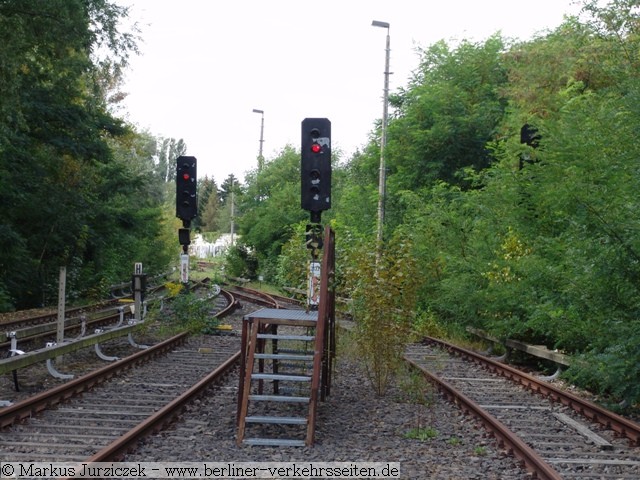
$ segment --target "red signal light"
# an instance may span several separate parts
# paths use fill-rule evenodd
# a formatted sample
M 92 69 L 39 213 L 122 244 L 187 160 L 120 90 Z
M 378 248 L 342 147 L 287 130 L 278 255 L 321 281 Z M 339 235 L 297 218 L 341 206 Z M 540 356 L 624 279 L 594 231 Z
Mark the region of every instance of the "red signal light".
M 184 172 L 182 176 L 185 181 L 189 180 L 190 176 L 189 173 Z
M 320 153 L 321 151 L 321 146 L 317 143 L 313 143 L 311 147 L 311 151 L 314 153 Z

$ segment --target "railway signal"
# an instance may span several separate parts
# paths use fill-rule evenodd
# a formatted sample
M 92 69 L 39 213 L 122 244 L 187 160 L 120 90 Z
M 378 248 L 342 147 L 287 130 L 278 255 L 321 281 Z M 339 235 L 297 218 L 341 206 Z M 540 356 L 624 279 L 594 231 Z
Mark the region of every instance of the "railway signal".
M 184 221 L 187 228 L 191 220 L 197 216 L 197 161 L 196 157 L 190 156 L 179 156 L 176 161 L 176 216 Z
M 534 149 L 537 148 L 542 137 L 539 133 L 537 128 L 528 124 L 522 126 L 520 133 L 520 143 L 525 144 Z M 535 155 L 531 151 L 527 151 L 520 154 L 519 163 L 519 169 L 523 170 L 525 162 L 531 164 L 535 163 Z
M 312 222 L 319 222 L 321 212 L 331 208 L 331 122 L 325 118 L 307 118 L 302 121 L 301 156 L 301 207 L 311 213 Z
M 520 144 L 526 144 L 533 148 L 537 148 L 539 144 L 540 139 L 542 138 L 538 131 L 538 129 L 528 124 L 522 126 L 520 133 Z

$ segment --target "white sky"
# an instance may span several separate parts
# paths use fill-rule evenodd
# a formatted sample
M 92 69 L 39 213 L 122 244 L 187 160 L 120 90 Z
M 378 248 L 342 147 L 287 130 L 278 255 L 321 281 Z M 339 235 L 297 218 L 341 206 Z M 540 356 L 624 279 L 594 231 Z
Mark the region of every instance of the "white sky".
M 333 149 L 342 148 L 345 160 L 357 149 L 366 144 L 374 123 L 382 114 L 386 29 L 371 26 L 372 19 L 390 23 L 391 61 L 390 91 L 406 85 L 411 72 L 419 66 L 415 46 L 426 47 L 441 39 L 450 40 L 470 39 L 482 41 L 499 30 L 504 36 L 526 40 L 536 33 L 559 26 L 565 14 L 578 13 L 573 0 L 385 0 L 117 0 L 119 4 L 131 6 L 130 19 L 138 22 L 142 32 L 141 55 L 132 58 L 123 90 L 128 93 L 121 116 L 154 135 L 185 140 L 189 154 L 198 157 L 198 177 L 213 176 L 219 186 L 231 172 L 242 181 L 246 172 L 256 167 L 259 148 L 261 115 L 251 110 L 263 110 L 265 119 L 263 153 L 268 162 L 288 143 L 299 149 L 301 121 L 306 117 L 326 117 L 331 120 Z

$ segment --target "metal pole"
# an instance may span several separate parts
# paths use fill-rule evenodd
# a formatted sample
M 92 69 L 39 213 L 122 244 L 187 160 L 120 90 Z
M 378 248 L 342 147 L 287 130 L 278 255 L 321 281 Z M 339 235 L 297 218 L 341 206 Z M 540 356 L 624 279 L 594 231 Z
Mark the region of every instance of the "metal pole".
M 231 236 L 230 243 L 231 241 L 231 246 L 234 246 L 235 226 L 235 206 L 234 189 L 233 187 L 234 185 L 232 180 L 231 187 L 231 200 L 230 223 L 230 232 Z
M 142 319 L 142 274 L 143 276 L 142 263 L 134 263 L 133 287 L 134 311 L 134 320 L 139 323 Z
M 66 290 L 66 266 L 61 266 L 59 270 L 59 290 L 58 299 L 57 322 L 57 329 L 56 340 L 57 344 L 62 345 L 64 338 L 65 314 L 66 306 L 65 308 Z M 63 361 L 63 355 L 56 356 L 56 362 L 60 365 Z
M 371 25 L 381 27 L 387 29 L 385 60 L 384 82 L 383 99 L 383 110 L 380 149 L 379 184 L 379 191 L 377 219 L 377 245 L 378 257 L 380 254 L 380 250 L 382 246 L 383 236 L 383 229 L 385 210 L 386 182 L 385 151 L 387 136 L 388 114 L 389 81 L 390 55 L 390 37 L 389 30 L 390 24 L 385 22 L 373 21 Z
M 259 155 L 261 162 L 263 159 L 263 153 L 264 133 L 264 114 L 262 114 L 261 117 L 261 125 L 259 145 Z
M 264 164 L 263 152 L 264 132 L 264 111 L 257 109 L 253 109 L 253 112 L 261 114 L 261 125 L 259 145 L 258 167 L 258 171 L 261 171 Z

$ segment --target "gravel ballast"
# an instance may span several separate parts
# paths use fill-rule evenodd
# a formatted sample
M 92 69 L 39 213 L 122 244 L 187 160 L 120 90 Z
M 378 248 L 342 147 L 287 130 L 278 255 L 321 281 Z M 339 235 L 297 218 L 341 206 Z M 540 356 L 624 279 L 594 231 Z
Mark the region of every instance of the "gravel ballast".
M 495 442 L 472 418 L 465 416 L 454 406 L 433 392 L 431 406 L 422 407 L 406 402 L 402 389 L 394 385 L 384 397 L 375 396 L 360 367 L 352 361 L 342 360 L 337 364 L 330 397 L 324 403 L 320 403 L 316 429 L 316 441 L 313 447 L 291 447 L 235 446 L 236 429 L 235 420 L 237 392 L 237 371 L 228 378 L 226 383 L 212 390 L 195 405 L 187 410 L 182 420 L 168 430 L 146 440 L 135 453 L 128 456 L 127 461 L 232 462 L 400 462 L 402 479 L 522 479 L 531 477 L 516 461 L 497 448 Z M 424 441 L 406 438 L 405 434 L 416 426 L 419 416 L 425 425 L 438 433 L 432 438 Z

